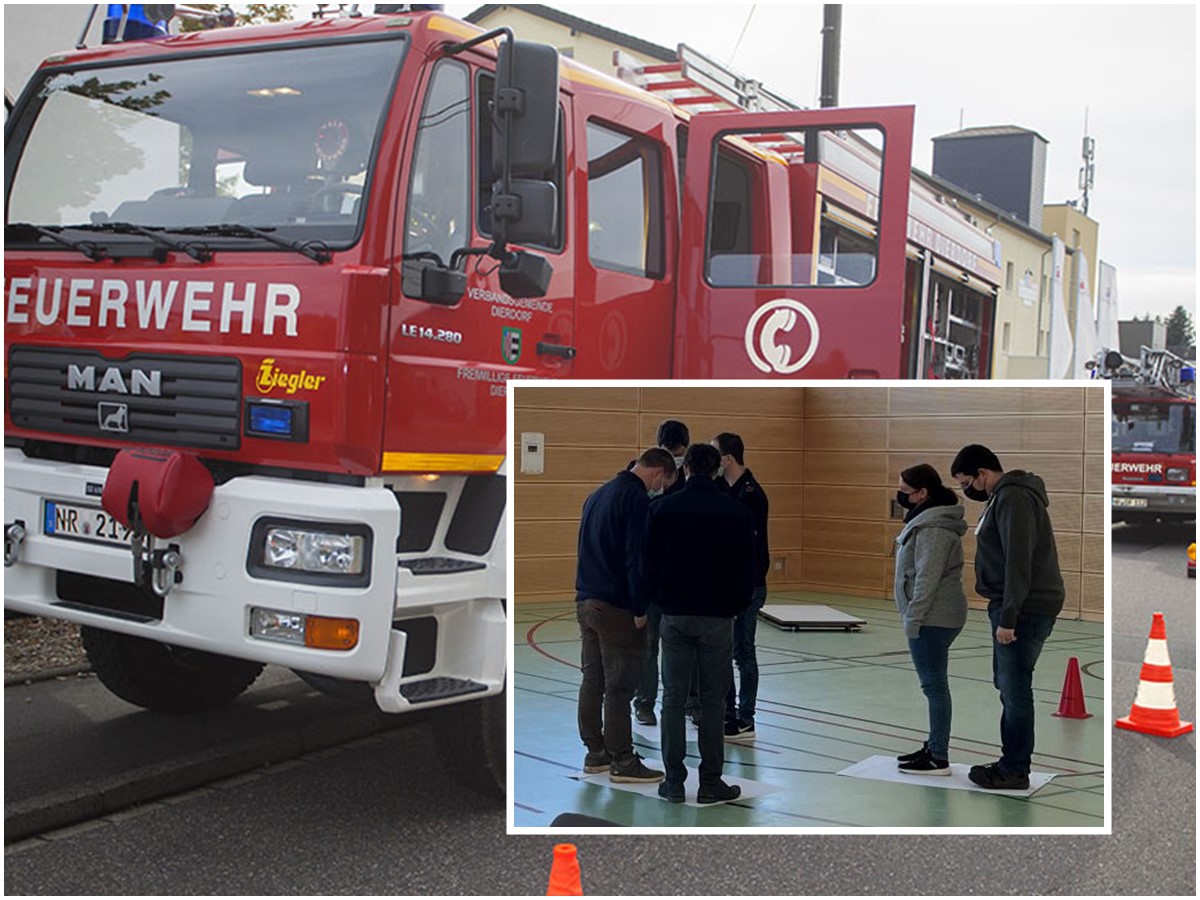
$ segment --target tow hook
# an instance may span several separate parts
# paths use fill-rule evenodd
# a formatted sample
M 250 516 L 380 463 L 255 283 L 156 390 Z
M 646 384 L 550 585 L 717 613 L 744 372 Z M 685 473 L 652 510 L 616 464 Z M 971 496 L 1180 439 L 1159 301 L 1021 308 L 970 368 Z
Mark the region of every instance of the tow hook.
M 132 535 L 131 547 L 133 555 L 134 581 L 140 586 L 148 586 L 159 598 L 166 598 L 174 586 L 182 582 L 184 576 L 180 570 L 183 562 L 179 544 L 170 544 L 164 549 L 155 549 L 153 536 L 136 529 Z
M 6 568 L 15 564 L 19 559 L 22 545 L 27 535 L 24 521 L 18 520 L 5 526 L 5 545 L 4 564 Z

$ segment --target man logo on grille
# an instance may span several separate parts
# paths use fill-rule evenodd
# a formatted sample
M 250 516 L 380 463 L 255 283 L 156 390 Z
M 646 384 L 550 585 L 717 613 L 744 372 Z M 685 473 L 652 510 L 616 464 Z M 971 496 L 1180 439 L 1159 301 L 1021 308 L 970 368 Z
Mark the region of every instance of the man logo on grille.
M 128 405 L 121 403 L 103 403 L 98 403 L 98 410 L 99 428 L 104 431 L 125 433 L 129 432 L 128 419 Z
M 504 328 L 502 336 L 502 353 L 504 361 L 510 364 L 514 364 L 518 362 L 521 356 L 522 334 L 521 330 L 516 328 Z

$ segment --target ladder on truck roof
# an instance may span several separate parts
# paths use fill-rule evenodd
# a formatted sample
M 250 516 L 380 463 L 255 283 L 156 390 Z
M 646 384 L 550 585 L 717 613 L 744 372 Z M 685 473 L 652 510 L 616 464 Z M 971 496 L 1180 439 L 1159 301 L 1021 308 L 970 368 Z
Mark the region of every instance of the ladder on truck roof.
M 644 65 L 620 49 L 613 50 L 613 62 L 619 78 L 690 112 L 731 112 L 738 111 L 761 112 L 802 110 L 801 106 L 764 88 L 759 81 L 749 78 L 682 43 L 676 49 L 676 62 Z M 744 140 L 787 157 L 802 155 L 804 150 L 803 140 L 799 135 L 781 134 L 742 135 Z
M 1126 357 L 1114 350 L 1101 350 L 1089 366 L 1102 377 L 1128 388 L 1141 388 L 1151 391 L 1167 392 L 1177 397 L 1195 399 L 1195 375 L 1194 364 L 1165 349 L 1154 349 L 1143 345 L 1139 349 L 1139 356 L 1137 360 Z

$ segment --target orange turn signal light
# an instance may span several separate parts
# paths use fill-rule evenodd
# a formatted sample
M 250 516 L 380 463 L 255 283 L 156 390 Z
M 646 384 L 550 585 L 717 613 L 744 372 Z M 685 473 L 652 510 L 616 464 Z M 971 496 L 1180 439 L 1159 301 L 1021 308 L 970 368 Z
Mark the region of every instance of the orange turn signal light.
M 1196 560 L 1196 545 L 1194 542 L 1190 544 L 1187 551 L 1189 559 L 1194 565 Z
M 311 648 L 342 651 L 353 649 L 357 645 L 359 636 L 359 621 L 352 619 L 334 618 L 315 616 L 306 616 L 305 645 Z

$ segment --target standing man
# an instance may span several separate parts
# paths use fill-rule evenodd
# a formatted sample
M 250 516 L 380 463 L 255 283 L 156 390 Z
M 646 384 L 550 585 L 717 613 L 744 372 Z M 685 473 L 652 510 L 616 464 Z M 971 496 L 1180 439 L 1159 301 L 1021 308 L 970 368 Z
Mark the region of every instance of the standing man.
M 658 661 L 661 609 L 652 598 L 647 610 L 647 652 L 642 675 L 633 699 L 634 715 L 639 724 L 650 726 L 658 725 L 654 709 L 658 691 L 659 665 Z M 658 427 L 656 436 L 657 446 L 668 452 L 674 459 L 678 475 L 673 483 L 664 490 L 664 496 L 683 488 L 684 480 L 681 469 L 683 458 L 690 441 L 690 434 L 687 426 L 683 422 L 669 419 L 663 421 Z
M 613 782 L 654 783 L 662 780 L 663 772 L 647 768 L 633 749 L 629 704 L 641 673 L 646 648 L 645 633 L 648 587 L 643 568 L 643 552 L 650 493 L 660 492 L 676 480 L 675 462 L 667 451 L 657 448 L 645 451 L 630 470 L 622 471 L 590 495 L 585 502 L 579 530 L 576 585 L 577 618 L 580 626 L 582 679 L 578 699 L 578 729 L 586 750 L 584 772 L 594 774 L 608 770 Z
M 967 498 L 986 503 L 977 525 L 975 563 L 977 593 L 988 599 L 988 614 L 994 634 L 993 653 L 994 684 L 1001 694 L 1002 714 L 1000 723 L 1002 754 L 997 764 L 972 766 L 968 776 L 973 783 L 988 789 L 1027 789 L 1034 742 L 1034 712 L 1032 681 L 1035 664 L 1062 608 L 1065 594 L 1053 532 L 1047 511 L 1048 501 L 1043 480 L 1034 474 L 1017 470 L 1005 473 L 995 453 L 981 445 L 969 445 L 960 450 L 950 469 Z
M 759 677 L 755 643 L 757 615 L 767 599 L 766 577 L 770 567 L 767 525 L 768 519 L 768 498 L 750 470 L 744 464 L 744 442 L 738 434 L 722 433 L 713 438 L 712 444 L 720 452 L 720 473 L 728 487 L 729 495 L 745 506 L 750 513 L 754 528 L 754 588 L 750 605 L 735 618 L 733 634 L 733 659 L 737 666 L 740 680 L 740 696 L 731 674 L 730 684 L 726 699 L 724 735 L 726 741 L 752 741 L 755 736 L 754 719 Z
M 661 729 L 666 776 L 657 793 L 671 802 L 684 802 L 686 740 L 684 706 L 693 669 L 698 672 L 701 718 L 698 737 L 700 756 L 698 802 L 704 804 L 732 800 L 740 795 L 740 788 L 723 782 L 722 708 L 731 676 L 732 621 L 750 602 L 754 581 L 753 527 L 748 510 L 720 492 L 714 480 L 721 457 L 717 449 L 707 444 L 694 444 L 685 452 L 684 469 L 687 480 L 684 489 L 651 505 L 647 537 L 646 562 L 651 585 L 663 610 L 661 626 L 663 694 Z

